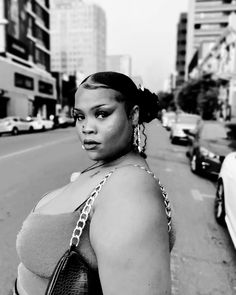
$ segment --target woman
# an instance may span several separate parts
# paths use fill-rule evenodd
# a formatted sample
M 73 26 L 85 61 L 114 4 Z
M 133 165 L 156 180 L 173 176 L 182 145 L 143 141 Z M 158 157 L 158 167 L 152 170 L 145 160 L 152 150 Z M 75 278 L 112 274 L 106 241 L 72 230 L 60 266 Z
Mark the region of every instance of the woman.
M 131 79 L 122 74 L 113 72 L 100 72 L 87 77 L 80 85 L 75 95 L 75 103 L 73 114 L 76 121 L 76 128 L 82 147 L 86 150 L 88 155 L 95 163 L 80 173 L 73 174 L 69 184 L 46 195 L 37 205 L 25 221 L 17 239 L 17 249 L 21 262 L 18 268 L 17 288 L 20 295 L 39 295 L 44 294 L 50 277 L 59 259 L 67 249 L 72 232 L 87 198 L 100 181 L 111 172 L 96 198 L 80 239 L 78 250 L 83 260 L 94 275 L 92 287 L 88 293 L 85 289 L 84 294 L 124 294 L 148 295 L 157 294 L 170 294 L 170 250 L 173 246 L 171 240 L 172 235 L 169 202 L 167 198 L 147 165 L 141 145 L 138 126 L 155 118 L 158 110 L 157 97 L 147 90 L 138 89 Z

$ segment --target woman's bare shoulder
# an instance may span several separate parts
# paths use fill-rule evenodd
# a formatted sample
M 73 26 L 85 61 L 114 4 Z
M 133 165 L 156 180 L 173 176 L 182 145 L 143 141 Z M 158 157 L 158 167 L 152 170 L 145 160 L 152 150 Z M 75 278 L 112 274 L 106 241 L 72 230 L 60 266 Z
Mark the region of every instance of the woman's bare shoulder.
M 109 192 L 112 191 L 112 194 L 120 196 L 124 195 L 125 197 L 130 196 L 130 197 L 134 196 L 137 199 L 138 196 L 142 197 L 144 193 L 146 197 L 154 195 L 155 197 L 160 194 L 160 189 L 157 180 L 152 173 L 148 168 L 149 167 L 141 166 L 128 165 L 128 166 L 121 167 L 115 170 L 107 187 L 108 187 Z
M 140 233 L 147 230 L 147 227 L 151 226 L 151 228 L 156 227 L 167 232 L 167 222 L 164 204 L 161 192 L 157 180 L 151 175 L 144 170 L 137 167 L 127 166 L 116 170 L 104 188 L 104 192 L 100 198 L 93 217 L 91 227 L 100 228 L 108 227 L 120 232 L 120 226 L 123 222 L 128 227 L 136 226 L 140 229 Z M 126 234 L 131 235 L 133 234 L 128 231 Z

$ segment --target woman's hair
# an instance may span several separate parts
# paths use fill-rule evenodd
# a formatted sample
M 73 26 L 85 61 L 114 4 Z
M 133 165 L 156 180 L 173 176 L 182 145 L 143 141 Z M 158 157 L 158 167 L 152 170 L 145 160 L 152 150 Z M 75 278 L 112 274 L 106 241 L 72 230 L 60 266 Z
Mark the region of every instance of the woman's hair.
M 81 82 L 80 86 L 88 89 L 105 88 L 109 88 L 117 91 L 122 94 L 116 98 L 120 101 L 124 101 L 126 108 L 127 112 L 129 112 L 135 104 L 139 106 L 139 124 L 147 123 L 151 121 L 156 118 L 160 107 L 157 95 L 150 92 L 147 88 L 142 89 L 137 87 L 133 81 L 127 76 L 123 74 L 116 72 L 107 71 L 105 72 L 98 72 L 91 75 L 86 78 Z

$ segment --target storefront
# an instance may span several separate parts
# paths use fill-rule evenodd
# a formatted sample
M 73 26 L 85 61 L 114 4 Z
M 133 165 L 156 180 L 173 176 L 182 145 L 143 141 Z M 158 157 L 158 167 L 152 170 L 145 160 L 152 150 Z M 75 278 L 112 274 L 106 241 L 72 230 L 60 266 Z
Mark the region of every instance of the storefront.
M 55 114 L 56 94 L 55 80 L 50 73 L 35 67 L 29 68 L 12 61 L 6 58 L 0 57 L 0 73 L 1 77 L 0 82 L 0 117 L 15 115 L 25 117 L 40 114 L 44 117 L 48 117 L 52 114 Z M 1 90 L 2 92 L 5 95 L 1 95 Z

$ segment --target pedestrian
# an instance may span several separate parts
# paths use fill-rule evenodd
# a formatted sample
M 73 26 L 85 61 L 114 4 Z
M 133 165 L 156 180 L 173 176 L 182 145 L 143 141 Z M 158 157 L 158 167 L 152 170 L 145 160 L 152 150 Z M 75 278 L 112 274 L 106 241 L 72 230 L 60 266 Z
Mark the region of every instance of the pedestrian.
M 20 295 L 66 294 L 73 294 L 67 291 L 62 292 L 73 278 L 66 279 L 62 285 L 59 293 L 48 292 L 55 287 L 55 280 L 60 281 L 64 274 L 56 278 L 52 274 L 58 262 L 68 248 L 70 241 L 78 261 L 72 258 L 76 269 L 76 275 L 82 274 L 76 283 L 80 291 L 74 294 L 134 295 L 171 294 L 170 265 L 170 252 L 173 246 L 173 235 L 170 204 L 164 189 L 151 171 L 145 159 L 146 140 L 140 140 L 140 133 L 144 134 L 144 123 L 148 123 L 155 118 L 159 108 L 157 96 L 146 89 L 138 89 L 129 77 L 120 73 L 112 72 L 100 72 L 91 75 L 82 81 L 75 94 L 75 100 L 73 115 L 76 120 L 76 129 L 81 144 L 94 164 L 82 171 L 72 174 L 71 181 L 68 185 L 53 191 L 43 197 L 25 220 L 17 238 L 17 251 L 21 262 L 18 267 L 18 274 L 16 286 Z M 49 284 L 50 277 L 53 283 Z M 74 230 L 76 223 L 78 228 Z

